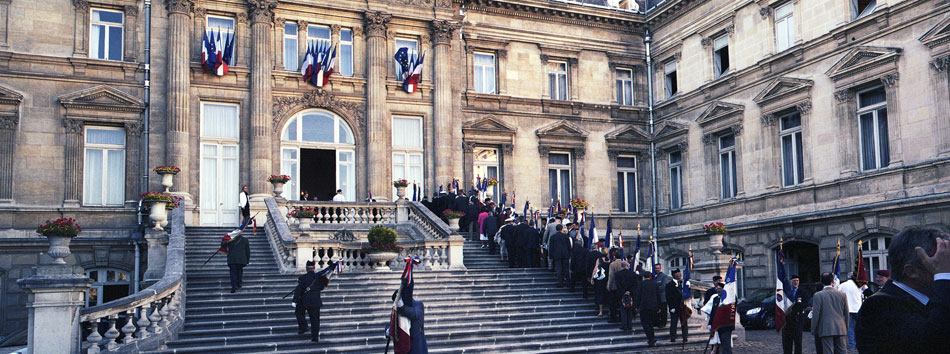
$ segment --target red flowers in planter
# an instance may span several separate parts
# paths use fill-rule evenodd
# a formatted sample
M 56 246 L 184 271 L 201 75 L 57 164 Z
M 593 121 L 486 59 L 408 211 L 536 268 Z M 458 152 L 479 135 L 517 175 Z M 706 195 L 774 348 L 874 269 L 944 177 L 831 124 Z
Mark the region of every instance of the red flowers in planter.
M 726 226 L 721 222 L 712 222 L 712 223 L 704 225 L 703 227 L 705 231 L 706 232 L 712 234 L 724 234 L 728 231 L 727 230 Z
M 53 221 L 47 220 L 45 224 L 41 225 L 37 228 L 37 233 L 38 233 L 44 236 L 66 236 L 73 237 L 78 235 L 82 231 L 80 226 L 77 224 L 75 219 L 71 218 L 60 218 Z
M 268 177 L 268 182 L 273 183 L 286 183 L 291 179 L 290 176 L 286 175 L 272 175 Z

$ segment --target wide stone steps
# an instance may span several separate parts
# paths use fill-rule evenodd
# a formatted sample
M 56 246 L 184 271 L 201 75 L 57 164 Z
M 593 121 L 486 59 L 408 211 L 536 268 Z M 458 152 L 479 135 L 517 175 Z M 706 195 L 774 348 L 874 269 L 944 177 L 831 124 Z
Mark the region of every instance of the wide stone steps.
M 297 327 L 290 297 L 280 298 L 295 288 L 297 275 L 281 274 L 265 239 L 252 239 L 252 262 L 245 270 L 242 289 L 231 295 L 226 259 L 222 254 L 201 268 L 201 264 L 217 247 L 221 236 L 231 229 L 188 228 L 186 322 L 177 339 L 166 344 L 168 348 L 152 353 L 380 353 L 387 346 L 383 334 L 392 305 L 391 294 L 399 285 L 400 272 L 346 273 L 335 275 L 322 295 L 320 344 L 309 342 L 309 335 L 296 335 Z M 488 255 L 488 249 L 481 249 L 479 241 L 467 241 L 463 249 L 467 270 L 437 271 L 418 269 L 414 274 L 416 299 L 426 303 L 426 334 L 431 353 L 469 353 L 529 352 L 552 353 L 614 352 L 636 350 L 647 345 L 638 323 L 634 323 L 636 334 L 620 331 L 617 324 L 607 323 L 606 318 L 597 316 L 592 300 L 582 299 L 580 293 L 557 287 L 553 273 L 544 269 L 512 269 L 496 255 Z M 658 346 L 668 342 L 668 329 L 657 329 Z M 694 328 L 692 339 L 697 343 L 705 339 L 699 328 Z

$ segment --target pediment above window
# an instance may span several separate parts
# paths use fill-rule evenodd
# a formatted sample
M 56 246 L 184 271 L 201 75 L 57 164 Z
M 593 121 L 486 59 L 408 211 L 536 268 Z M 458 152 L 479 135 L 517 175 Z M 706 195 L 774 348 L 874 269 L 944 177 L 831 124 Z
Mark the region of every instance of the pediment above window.
M 688 132 L 688 126 L 683 124 L 678 123 L 671 121 L 665 121 L 660 123 L 659 123 L 655 129 L 655 140 L 658 144 L 658 146 L 664 146 L 685 145 L 687 140 L 686 136 Z
M 586 130 L 584 130 L 572 123 L 565 120 L 562 120 L 540 128 L 535 132 L 539 139 L 539 145 L 559 147 L 583 147 L 589 134 Z
M 68 110 L 81 110 L 106 111 L 133 113 L 140 113 L 144 111 L 145 107 L 144 101 L 132 95 L 110 86 L 102 85 L 67 94 L 60 96 L 58 101 Z
M 705 129 L 711 126 L 716 127 L 723 125 L 727 125 L 736 121 L 741 121 L 742 115 L 744 111 L 744 105 L 731 103 L 720 101 L 714 101 L 696 120 L 696 122 Z
M 22 102 L 23 96 L 19 93 L 7 88 L 0 86 L 0 105 L 11 105 L 18 106 Z
M 464 140 L 467 141 L 483 143 L 494 143 L 513 144 L 513 137 L 517 134 L 517 129 L 504 121 L 500 118 L 493 115 L 488 115 L 464 123 L 462 129 Z
M 811 101 L 811 89 L 813 85 L 813 80 L 783 77 L 774 80 L 770 83 L 753 99 L 761 108 L 764 113 L 770 113 L 805 103 Z
M 648 148 L 649 144 L 649 134 L 634 125 L 626 125 L 604 135 L 608 150 L 624 152 L 630 152 L 644 150 Z
M 10 89 L 0 86 L 0 129 L 16 129 L 19 122 L 19 106 L 24 96 Z
M 861 46 L 855 48 L 846 54 L 833 65 L 825 74 L 835 82 L 838 87 L 843 82 L 861 81 L 871 77 L 880 75 L 887 72 L 896 71 L 897 69 L 896 63 L 902 52 L 901 48 L 877 47 Z
M 950 43 L 950 16 L 942 20 L 925 33 L 925 34 L 918 39 L 929 48 L 933 49 L 939 46 Z M 946 49 L 950 50 L 950 48 Z

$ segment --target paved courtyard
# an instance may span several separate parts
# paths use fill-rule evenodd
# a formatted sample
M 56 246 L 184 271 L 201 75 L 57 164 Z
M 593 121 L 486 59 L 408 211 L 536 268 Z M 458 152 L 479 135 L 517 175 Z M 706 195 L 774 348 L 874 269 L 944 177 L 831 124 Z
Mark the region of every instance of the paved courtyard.
M 734 353 L 739 354 L 769 354 L 782 353 L 780 334 L 773 330 L 746 330 L 746 342 L 737 343 L 734 347 Z M 646 351 L 632 351 L 626 353 L 669 353 L 702 354 L 704 348 L 690 345 L 684 349 L 680 346 L 670 347 L 664 347 Z M 803 354 L 816 354 L 814 343 L 814 338 L 806 331 L 803 336 Z M 856 354 L 859 352 L 855 349 L 850 349 L 847 354 Z

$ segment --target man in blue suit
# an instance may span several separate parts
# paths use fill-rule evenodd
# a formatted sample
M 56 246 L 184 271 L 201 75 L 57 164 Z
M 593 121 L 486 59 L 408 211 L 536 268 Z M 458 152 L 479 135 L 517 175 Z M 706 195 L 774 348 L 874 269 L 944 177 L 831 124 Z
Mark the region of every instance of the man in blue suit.
M 310 323 L 311 340 L 319 343 L 320 309 L 322 306 L 321 291 L 329 284 L 329 279 L 324 275 L 315 273 L 315 263 L 309 260 L 306 264 L 307 273 L 298 277 L 298 284 L 294 292 L 293 303 L 295 307 L 295 313 L 298 323 L 298 334 L 304 334 L 307 330 L 307 322 L 304 314 L 309 315 Z

